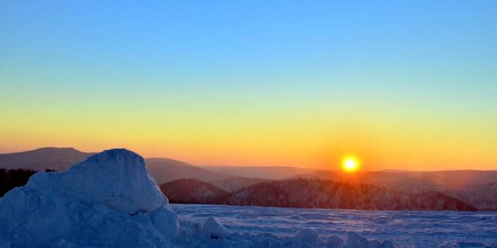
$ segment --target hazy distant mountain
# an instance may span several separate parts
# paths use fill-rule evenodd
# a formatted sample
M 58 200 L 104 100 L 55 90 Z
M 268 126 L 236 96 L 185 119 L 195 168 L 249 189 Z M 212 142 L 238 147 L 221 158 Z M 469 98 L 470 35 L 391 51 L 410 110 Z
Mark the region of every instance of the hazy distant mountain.
M 269 206 L 278 207 L 321 208 L 357 209 L 366 210 L 460 210 L 465 211 L 476 210 L 473 207 L 463 202 L 440 193 L 432 192 L 417 194 L 409 194 L 390 190 L 370 185 L 341 183 L 323 180 L 295 179 L 285 180 L 258 184 L 247 187 L 232 194 L 225 199 L 223 203 L 231 205 Z
M 392 190 L 413 193 L 439 192 L 467 203 L 480 210 L 497 210 L 497 171 L 483 171 L 461 170 L 459 171 L 440 171 L 428 172 L 406 171 L 389 171 L 361 172 L 350 174 L 337 171 L 322 171 L 296 176 L 299 178 L 316 178 L 342 182 L 371 184 L 383 187 Z
M 446 188 L 463 185 L 469 185 L 497 183 L 497 171 L 477 171 L 469 170 L 447 171 L 435 171 L 431 172 L 425 171 L 366 171 L 349 174 L 339 171 L 333 171 L 322 170 L 300 175 L 295 178 L 309 178 L 348 182 L 353 183 L 360 183 L 384 185 L 390 185 L 404 191 L 410 191 L 410 187 L 416 190 L 436 190 L 442 187 Z
M 203 182 L 195 179 L 181 179 L 163 184 L 160 186 L 161 190 L 168 198 L 171 203 L 199 203 L 203 204 L 210 203 L 216 203 L 220 201 L 220 199 L 228 194 L 227 192 L 219 188 L 208 183 Z
M 73 148 L 42 148 L 30 151 L 6 154 L 0 154 L 0 168 L 11 169 L 28 169 L 36 171 L 40 171 L 48 169 L 58 171 L 64 170 L 75 164 L 83 161 L 95 153 L 87 153 L 79 151 Z M 151 158 L 146 160 L 147 165 L 153 176 L 159 184 L 182 178 L 194 178 L 205 181 L 212 181 L 230 178 L 235 176 L 228 175 L 224 173 L 214 172 L 179 161 L 165 158 Z
M 254 185 L 259 183 L 273 181 L 268 179 L 251 178 L 241 177 L 237 177 L 235 178 L 231 178 L 214 181 L 209 181 L 209 183 L 224 190 L 228 192 L 232 192 L 237 191 L 248 186 Z
M 71 166 L 84 160 L 95 153 L 87 153 L 79 151 L 73 148 L 56 148 L 50 147 L 48 148 L 42 148 L 30 151 L 6 154 L 0 154 L 0 168 L 11 169 L 27 169 L 40 171 L 48 169 L 58 171 L 64 170 Z M 195 178 L 200 180 L 209 181 L 225 179 L 233 177 L 224 173 L 214 172 L 179 161 L 165 158 L 151 158 L 146 160 L 147 165 L 155 179 L 159 184 L 182 178 Z
M 229 192 L 233 192 L 249 186 L 273 180 L 292 178 L 305 178 L 329 180 L 337 182 L 347 182 L 353 184 L 369 184 L 379 186 L 391 190 L 412 193 L 438 192 L 458 199 L 482 210 L 497 210 L 497 171 L 474 171 L 470 170 L 458 171 L 447 171 L 425 172 L 391 170 L 367 172 L 359 172 L 350 174 L 339 171 L 306 169 L 293 167 L 250 167 L 228 166 L 208 166 L 200 167 L 171 159 L 161 158 L 145 159 L 148 166 L 153 176 L 159 184 L 185 178 L 192 178 L 211 183 L 213 185 Z M 94 154 L 82 152 L 72 148 L 57 148 L 49 147 L 30 151 L 6 154 L 0 154 L 0 168 L 11 169 L 25 169 L 39 171 L 50 169 L 58 171 L 64 170 Z
M 263 167 L 259 166 L 202 166 L 202 168 L 212 171 L 220 172 L 240 177 L 255 178 L 275 180 L 279 180 L 291 178 L 300 175 L 305 174 L 309 174 L 315 171 L 315 169 L 310 169 L 295 167 L 264 166 Z
M 146 163 L 153 176 L 159 185 L 168 182 L 179 179 L 197 179 L 203 181 L 213 181 L 225 179 L 235 177 L 225 173 L 211 171 L 183 162 L 165 158 L 150 158 L 145 160 Z
M 11 169 L 28 169 L 38 171 L 46 170 L 47 169 L 59 171 L 64 170 L 73 165 L 84 160 L 94 153 L 87 153 L 79 151 L 73 148 L 51 148 L 42 148 L 30 151 L 6 154 L 0 154 L 0 168 Z

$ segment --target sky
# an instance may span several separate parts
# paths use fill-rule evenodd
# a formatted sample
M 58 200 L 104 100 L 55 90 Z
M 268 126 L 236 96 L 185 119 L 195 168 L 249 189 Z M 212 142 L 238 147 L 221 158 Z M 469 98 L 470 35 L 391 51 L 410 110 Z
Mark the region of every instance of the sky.
M 0 4 L 0 154 L 44 147 L 73 147 L 85 151 L 97 151 L 117 147 L 126 147 L 146 157 L 167 157 L 201 165 L 289 166 L 336 169 L 344 156 L 355 155 L 360 159 L 364 169 L 435 170 L 468 169 L 497 170 L 497 0 L 324 1 L 253 0 L 227 1 L 205 1 L 173 0 L 148 1 L 52 0 L 46 1 L 2 0 Z

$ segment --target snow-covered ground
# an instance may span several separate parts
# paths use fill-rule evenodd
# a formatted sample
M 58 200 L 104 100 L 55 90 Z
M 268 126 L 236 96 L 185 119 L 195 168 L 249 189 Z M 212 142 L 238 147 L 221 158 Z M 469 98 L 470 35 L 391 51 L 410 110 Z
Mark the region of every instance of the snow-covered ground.
M 341 210 L 251 207 L 209 205 L 193 205 L 171 204 L 172 209 L 178 214 L 181 222 L 201 222 L 211 216 L 215 218 L 232 232 L 264 233 L 271 233 L 277 235 L 293 235 L 301 229 L 310 228 L 315 230 L 322 236 L 336 235 L 344 236 L 346 232 L 351 231 L 358 233 L 367 238 L 393 241 L 397 247 L 497 247 L 497 212 L 463 212 L 441 211 L 432 212 L 426 211 L 422 212 L 414 211 L 363 211 Z

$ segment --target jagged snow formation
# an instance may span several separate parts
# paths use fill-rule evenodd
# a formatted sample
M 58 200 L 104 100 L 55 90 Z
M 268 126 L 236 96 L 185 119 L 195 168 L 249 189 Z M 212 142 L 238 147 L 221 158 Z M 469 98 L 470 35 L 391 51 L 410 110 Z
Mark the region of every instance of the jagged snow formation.
M 101 203 L 114 210 L 131 215 L 134 215 L 141 212 L 148 213 L 153 211 L 166 204 L 167 200 L 158 188 L 148 172 L 143 160 L 139 155 L 123 150 L 111 150 L 89 158 L 84 162 L 73 166 L 68 172 L 60 173 L 37 174 L 28 183 L 27 188 L 36 189 L 40 192 L 51 192 L 66 198 L 70 198 L 76 201 L 88 204 Z
M 283 248 L 312 247 L 355 248 L 392 248 L 393 244 L 387 241 L 382 242 L 367 239 L 355 233 L 349 233 L 345 239 L 336 236 L 330 237 L 320 237 L 314 229 L 303 229 L 293 236 L 277 236 L 269 233 L 257 234 L 231 232 L 213 217 L 207 218 L 204 223 L 184 222 L 180 228 L 177 214 L 169 208 L 167 199 L 161 192 L 146 167 L 142 157 L 125 149 L 114 149 L 97 154 L 63 172 L 38 173 L 29 180 L 28 184 L 10 191 L 0 200 L 0 247 L 67 247 L 72 248 L 95 247 L 145 248 L 188 247 L 227 247 L 268 248 L 279 247 Z
M 114 149 L 95 155 L 63 172 L 38 173 L 31 178 L 26 186 L 14 189 L 4 196 L 0 202 L 0 236 L 6 247 L 55 247 L 82 247 L 87 246 L 104 247 L 112 245 L 116 247 L 171 247 L 170 242 L 178 233 L 178 216 L 168 208 L 168 202 L 151 177 L 142 158 L 135 153 L 122 149 Z

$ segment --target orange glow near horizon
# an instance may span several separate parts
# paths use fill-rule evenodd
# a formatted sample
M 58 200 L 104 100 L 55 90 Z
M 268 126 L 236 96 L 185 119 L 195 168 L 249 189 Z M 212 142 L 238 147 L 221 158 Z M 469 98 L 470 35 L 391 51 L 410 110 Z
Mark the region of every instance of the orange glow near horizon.
M 176 112 L 160 115 L 161 109 L 150 108 L 145 105 L 127 106 L 121 109 L 114 105 L 104 105 L 91 111 L 79 108 L 69 109 L 63 104 L 57 107 L 27 108 L 21 104 L 10 106 L 0 104 L 0 153 L 20 152 L 45 147 L 72 147 L 85 152 L 97 152 L 112 148 L 127 148 L 145 157 L 167 157 L 197 165 L 281 166 L 330 169 L 332 160 L 334 169 L 340 169 L 344 155 L 355 155 L 361 160 L 360 171 L 389 169 L 398 170 L 456 170 L 460 169 L 493 170 L 497 168 L 497 136 L 490 122 L 476 122 L 471 124 L 474 128 L 468 129 L 461 120 L 452 119 L 440 129 L 441 120 L 425 118 L 425 123 L 405 117 L 402 112 L 386 113 L 380 109 L 370 109 L 366 112 L 357 114 L 346 108 L 333 113 L 341 118 L 331 118 L 317 110 L 301 113 L 297 110 L 273 109 L 271 113 L 282 113 L 277 115 L 266 113 L 255 114 L 249 111 L 243 113 L 217 110 L 214 105 L 210 112 L 187 108 L 178 108 Z M 105 118 L 111 112 L 113 118 Z M 227 114 L 231 115 L 229 119 L 223 118 Z
M 352 173 L 358 171 L 360 168 L 360 162 L 358 158 L 354 156 L 346 156 L 342 161 L 342 168 L 345 172 Z

